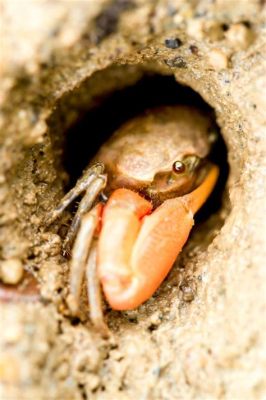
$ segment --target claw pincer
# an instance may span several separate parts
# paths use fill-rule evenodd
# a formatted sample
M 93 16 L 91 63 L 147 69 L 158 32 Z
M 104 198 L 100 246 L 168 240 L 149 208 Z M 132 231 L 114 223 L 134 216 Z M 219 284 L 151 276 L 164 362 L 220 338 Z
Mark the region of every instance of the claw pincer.
M 152 204 L 136 193 L 128 189 L 117 189 L 111 196 L 104 210 L 103 217 L 103 223 L 100 235 L 98 249 L 98 272 L 107 300 L 113 308 L 122 309 L 134 307 L 132 300 L 139 285 L 139 278 L 131 261 L 133 249 L 141 228 L 142 222 L 144 217 L 152 211 Z
M 106 298 L 113 309 L 122 310 L 129 310 L 137 307 L 149 298 L 159 286 L 168 273 L 187 240 L 194 223 L 193 216 L 210 194 L 217 180 L 218 170 L 217 166 L 212 166 L 211 170 L 201 185 L 188 195 L 167 200 L 163 203 L 151 214 L 153 204 L 129 189 L 117 189 L 111 196 L 104 210 L 103 217 L 103 224 L 99 240 L 98 251 L 98 273 Z

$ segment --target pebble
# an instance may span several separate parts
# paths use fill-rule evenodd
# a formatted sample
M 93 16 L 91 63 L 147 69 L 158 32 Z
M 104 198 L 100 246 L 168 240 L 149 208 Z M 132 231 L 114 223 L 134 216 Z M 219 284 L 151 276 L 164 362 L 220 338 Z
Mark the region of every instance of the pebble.
M 197 56 L 198 54 L 199 56 L 199 50 L 197 46 L 195 45 L 190 45 L 190 47 L 189 48 L 192 54 Z
M 150 323 L 155 326 L 157 326 L 161 324 L 162 320 L 162 316 L 160 312 L 155 312 L 155 313 L 151 315 L 150 319 Z
M 209 65 L 215 69 L 215 70 L 219 70 L 226 69 L 228 66 L 228 58 L 226 54 L 221 50 L 217 48 L 215 48 L 211 50 L 208 55 L 208 59 Z
M 196 293 L 196 284 L 191 280 L 187 281 L 185 281 L 181 284 L 180 288 L 182 295 L 182 300 L 186 302 L 190 302 L 194 300 Z
M 166 65 L 173 68 L 185 68 L 187 67 L 187 63 L 184 61 L 182 57 L 179 56 L 172 59 L 166 60 L 165 61 Z
M 178 38 L 171 38 L 169 39 L 165 39 L 165 46 L 168 48 L 172 49 L 176 49 L 180 47 L 181 45 L 182 47 L 182 41 Z
M 23 276 L 23 265 L 20 259 L 13 258 L 13 259 L 6 260 L 1 262 L 0 265 L 0 277 L 2 281 L 6 284 L 16 285 L 20 282 Z

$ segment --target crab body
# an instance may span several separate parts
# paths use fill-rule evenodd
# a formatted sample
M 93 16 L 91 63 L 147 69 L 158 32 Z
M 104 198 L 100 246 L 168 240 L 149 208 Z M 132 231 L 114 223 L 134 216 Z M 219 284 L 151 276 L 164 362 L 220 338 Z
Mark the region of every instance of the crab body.
M 210 143 L 208 139 L 208 132 L 211 120 L 192 107 L 178 106 L 169 106 L 154 109 L 125 123 L 100 149 L 93 160 L 104 164 L 108 179 L 106 190 L 108 194 L 112 193 L 116 188 L 125 187 L 138 192 L 150 198 L 157 204 L 165 199 L 180 196 L 191 191 L 199 177 L 198 170 L 192 167 L 182 174 L 174 174 L 173 167 L 175 162 L 187 159 L 187 164 L 199 159 L 204 160 L 210 150 Z

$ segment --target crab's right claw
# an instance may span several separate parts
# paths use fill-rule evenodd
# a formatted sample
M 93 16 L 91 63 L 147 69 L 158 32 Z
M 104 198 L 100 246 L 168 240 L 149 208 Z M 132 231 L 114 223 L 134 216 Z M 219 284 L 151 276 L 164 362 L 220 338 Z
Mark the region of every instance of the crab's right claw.
M 212 166 L 207 176 L 200 186 L 192 192 L 182 197 L 167 200 L 151 214 L 152 207 L 151 203 L 129 189 L 118 189 L 113 193 L 104 209 L 102 230 L 100 236 L 98 251 L 98 263 L 99 275 L 106 298 L 113 309 L 122 310 L 134 309 L 148 299 L 157 289 L 168 273 L 187 240 L 192 227 L 194 223 L 193 216 L 209 196 L 216 182 L 218 175 L 218 170 L 217 166 Z

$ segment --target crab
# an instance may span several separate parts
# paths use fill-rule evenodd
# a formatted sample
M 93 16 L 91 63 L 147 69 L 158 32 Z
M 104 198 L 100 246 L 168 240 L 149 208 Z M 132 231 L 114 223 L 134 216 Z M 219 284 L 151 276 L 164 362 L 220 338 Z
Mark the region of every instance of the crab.
M 103 312 L 101 306 L 101 288 L 111 308 L 117 310 L 128 310 L 135 309 L 151 297 L 167 275 L 187 240 L 194 223 L 194 214 L 198 211 L 209 196 L 215 186 L 219 173 L 218 167 L 207 159 L 211 146 L 209 117 L 190 106 L 175 105 L 152 109 L 122 125 L 99 150 L 75 186 L 60 202 L 48 218 L 49 223 L 53 222 L 77 196 L 84 195 L 80 203 L 64 242 L 64 249 L 71 253 L 70 268 L 70 284 L 68 302 L 72 315 L 78 314 L 82 283 L 86 274 L 90 315 L 93 324 L 104 329 Z

